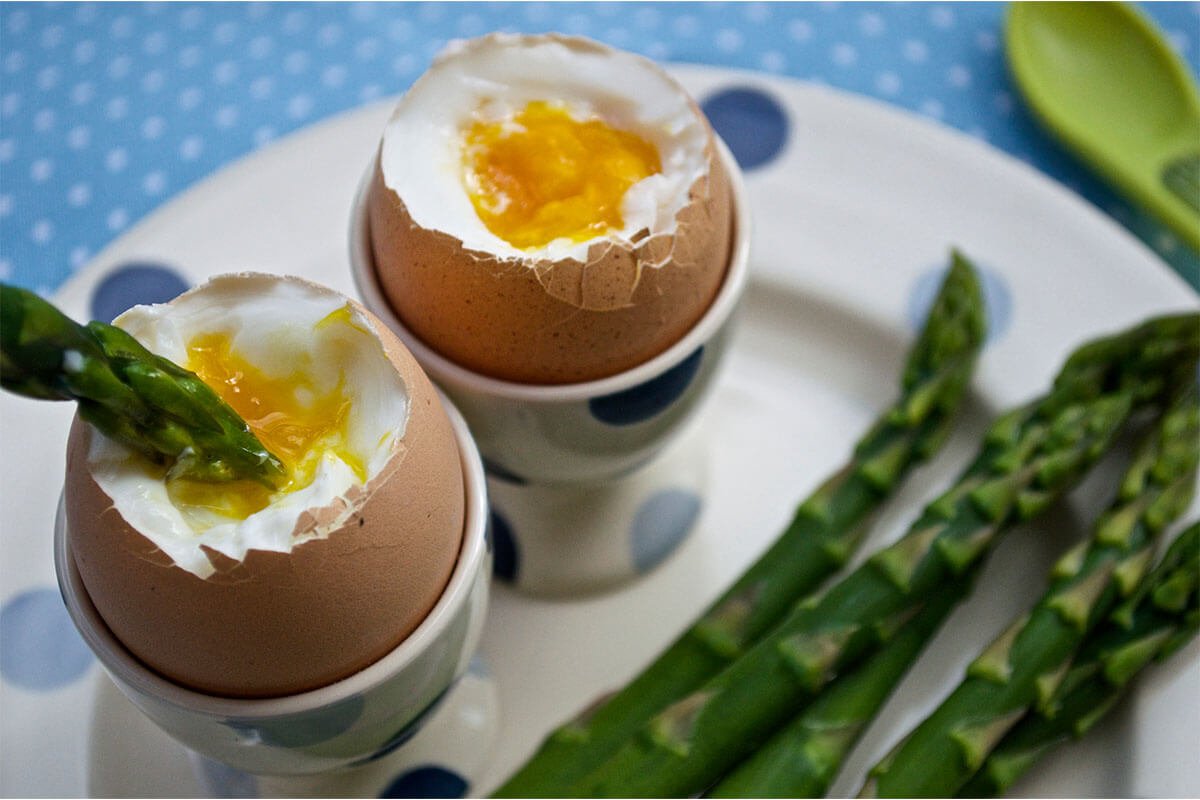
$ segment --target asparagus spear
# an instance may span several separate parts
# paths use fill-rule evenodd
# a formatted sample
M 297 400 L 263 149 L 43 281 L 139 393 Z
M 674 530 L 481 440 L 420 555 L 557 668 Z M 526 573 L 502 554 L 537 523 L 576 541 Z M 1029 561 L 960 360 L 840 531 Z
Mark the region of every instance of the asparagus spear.
M 866 796 L 949 796 L 970 778 L 1003 735 L 1031 707 L 1045 705 L 1066 673 L 1086 633 L 1136 587 L 1151 563 L 1159 533 L 1185 510 L 1194 494 L 1200 450 L 1200 406 L 1193 388 L 1168 410 L 1125 476 L 1114 503 L 1097 522 L 1093 537 L 1067 552 L 1054 567 L 1051 584 L 1036 606 L 1007 630 L 971 664 L 962 683 L 873 770 L 863 792 Z
M 1012 728 L 991 753 L 975 776 L 957 792 L 962 797 L 983 797 L 1001 794 L 1045 754 L 1068 740 L 1081 737 L 1111 710 L 1129 687 L 1133 678 L 1147 665 L 1164 660 L 1193 638 L 1200 628 L 1200 523 L 1194 523 L 1178 536 L 1139 591 L 1125 603 L 1089 637 L 1047 709 L 1033 711 Z
M 710 790 L 706 796 L 717 798 L 755 797 L 823 797 L 836 777 L 843 762 L 883 704 L 933 635 L 969 588 L 955 581 L 938 593 L 879 650 L 847 674 L 838 676 L 804 711 Z M 964 580 L 972 580 L 978 569 L 969 571 Z
M 552 733 L 531 760 L 495 793 L 498 797 L 553 796 L 597 765 L 646 720 L 703 683 L 739 655 L 786 612 L 789 606 L 843 566 L 859 545 L 866 530 L 865 520 L 891 495 L 909 470 L 932 455 L 945 439 L 985 337 L 984 306 L 974 269 L 960 253 L 953 253 L 952 264 L 904 367 L 901 395 L 855 447 L 851 460 L 800 505 L 788 527 L 758 561 L 655 661 L 618 694 Z
M 885 646 L 861 666 L 832 683 L 813 704 L 709 792 L 713 797 L 822 797 L 845 758 L 954 603 L 943 600 L 939 615 L 935 600 Z M 1096 536 L 1085 559 L 1092 568 L 1107 569 L 1123 558 L 1126 570 L 1112 575 L 1126 581 L 1134 580 L 1149 559 L 1155 532 L 1181 511 L 1192 491 L 1199 447 L 1196 440 L 1199 410 L 1194 392 L 1163 418 L 1129 469 L 1116 500 L 1096 529 Z M 1078 571 L 1060 576 L 1050 594 L 1067 592 L 1067 586 L 1079 586 L 1082 580 Z M 1128 541 L 1110 541 L 1122 526 L 1130 529 Z M 1081 550 L 1067 560 L 1073 569 L 1082 566 L 1074 562 L 1083 554 Z M 1139 539 L 1144 544 L 1136 554 L 1128 551 L 1138 548 Z M 1103 603 L 1094 613 L 1103 613 Z
M 243 419 L 194 374 L 150 352 L 124 330 L 98 321 L 81 327 L 33 292 L 0 283 L 0 385 L 9 391 L 36 399 L 77 400 L 80 417 L 111 438 L 121 442 L 156 463 L 169 465 L 172 475 L 203 481 L 251 479 L 273 488 L 283 480 L 283 466 L 257 439 Z
M 779 625 L 724 671 L 650 720 L 599 768 L 570 787 L 567 793 L 580 796 L 684 796 L 705 790 L 755 749 L 837 674 L 879 647 L 941 587 L 978 565 L 1007 525 L 1033 517 L 1079 479 L 1106 450 L 1136 407 L 1164 402 L 1165 393 L 1193 379 L 1200 342 L 1200 314 L 1156 318 L 1132 329 L 1085 345 L 1069 358 L 1048 396 L 999 417 L 986 434 L 980 453 L 952 488 L 926 508 L 909 532 L 821 595 L 798 604 Z

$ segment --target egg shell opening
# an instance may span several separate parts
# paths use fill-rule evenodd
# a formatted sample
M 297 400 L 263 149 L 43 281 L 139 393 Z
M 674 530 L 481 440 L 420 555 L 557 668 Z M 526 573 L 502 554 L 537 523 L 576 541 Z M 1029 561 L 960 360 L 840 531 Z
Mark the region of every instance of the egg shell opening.
M 422 621 L 444 590 L 460 552 L 465 514 L 465 492 L 460 459 L 452 427 L 435 389 L 406 348 L 381 322 L 360 307 L 378 335 L 386 355 L 411 392 L 407 428 L 382 469 L 328 506 L 303 511 L 295 526 L 298 534 L 313 528 L 321 533 L 286 553 L 252 550 L 240 562 L 207 549 L 216 572 L 204 580 L 178 566 L 123 517 L 87 468 L 91 437 L 102 435 L 76 417 L 69 433 L 64 487 L 68 544 L 88 595 L 111 631 L 141 662 L 166 677 L 192 689 L 229 697 L 270 697 L 311 690 L 353 674 L 392 650 Z
M 628 237 L 609 237 L 590 243 L 585 260 L 574 258 L 551 259 L 532 252 L 524 259 L 472 249 L 448 232 L 422 227 L 410 213 L 404 199 L 388 185 L 382 163 L 382 143 L 367 198 L 372 253 L 381 288 L 394 311 L 415 335 L 446 357 L 471 370 L 500 379 L 529 384 L 566 384 L 603 378 L 640 364 L 672 346 L 702 317 L 721 287 L 729 257 L 733 222 L 730 180 L 716 151 L 715 135 L 698 106 L 678 87 L 706 135 L 707 172 L 691 183 L 686 201 L 674 215 L 675 231 L 656 234 L 646 228 Z

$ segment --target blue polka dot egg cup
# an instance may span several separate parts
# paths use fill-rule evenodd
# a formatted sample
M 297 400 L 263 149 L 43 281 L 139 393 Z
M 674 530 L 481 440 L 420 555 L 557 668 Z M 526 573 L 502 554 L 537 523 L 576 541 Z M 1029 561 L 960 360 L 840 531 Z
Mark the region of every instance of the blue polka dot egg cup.
M 387 303 L 373 265 L 366 200 L 374 165 L 366 171 L 354 201 L 349 236 L 351 273 L 364 305 L 396 332 L 433 381 L 451 398 L 467 420 L 485 462 L 497 545 L 497 576 L 521 591 L 537 595 L 580 595 L 612 588 L 640 576 L 667 557 L 689 534 L 703 493 L 705 453 L 703 433 L 690 424 L 713 388 L 734 327 L 749 268 L 750 214 L 741 168 L 727 146 L 718 138 L 718 151 L 730 178 L 733 218 L 730 257 L 723 283 L 707 312 L 679 341 L 652 359 L 616 375 L 580 383 L 548 386 L 516 383 L 481 375 L 450 361 L 412 334 Z
M 419 626 L 392 651 L 357 673 L 331 684 L 298 694 L 261 699 L 221 697 L 189 689 L 153 671 L 136 659 L 109 630 L 88 596 L 69 550 L 62 504 L 56 522 L 54 556 L 60 590 L 72 620 L 114 684 L 148 719 L 195 754 L 198 766 L 214 762 L 253 776 L 312 776 L 327 783 L 333 770 L 341 786 L 356 787 L 356 777 L 386 759 L 390 776 L 412 755 L 407 744 L 417 737 L 440 739 L 445 752 L 469 745 L 478 755 L 487 754 L 489 736 L 465 735 L 453 725 L 455 719 L 473 718 L 475 729 L 496 733 L 498 714 L 491 682 L 475 677 L 473 714 L 439 715 L 439 707 L 461 705 L 460 679 L 467 674 L 480 639 L 487 610 L 493 555 L 483 465 L 463 417 L 447 403 L 462 459 L 467 498 L 464 537 L 458 561 L 442 596 Z M 310 794 L 301 782 L 288 784 L 296 795 Z M 213 770 L 198 769 L 202 778 Z

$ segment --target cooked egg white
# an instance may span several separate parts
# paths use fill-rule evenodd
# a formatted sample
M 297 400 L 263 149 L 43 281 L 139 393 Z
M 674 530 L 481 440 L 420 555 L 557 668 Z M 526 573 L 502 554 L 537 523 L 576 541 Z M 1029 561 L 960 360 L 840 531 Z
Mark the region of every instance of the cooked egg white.
M 372 315 L 336 292 L 294 278 L 242 273 L 217 278 L 163 305 L 134 308 L 117 321 L 153 351 L 195 371 L 235 407 L 283 464 L 288 480 L 274 492 L 250 482 L 215 484 L 182 481 L 92 429 L 77 416 L 68 438 L 64 498 L 67 543 L 89 597 L 112 632 L 144 664 L 182 685 L 218 695 L 242 697 L 279 696 L 323 686 L 367 666 L 402 642 L 435 605 L 452 573 L 462 541 L 466 502 L 461 459 L 454 431 L 441 400 L 410 352 Z
M 453 42 L 404 97 L 383 134 L 381 166 L 386 184 L 404 200 L 416 225 L 452 234 L 468 248 L 520 260 L 536 255 L 586 260 L 591 243 L 607 238 L 632 243 L 635 236 L 672 234 L 693 182 L 708 172 L 708 133 L 684 90 L 647 59 L 576 38 L 495 35 L 485 39 Z
M 287 483 L 274 493 L 255 482 L 211 483 L 171 480 L 165 471 L 105 437 L 93 437 L 89 460 L 93 476 L 127 520 L 149 538 L 179 566 L 203 578 L 214 571 L 205 547 L 240 561 L 250 549 L 286 552 L 305 540 L 324 535 L 338 523 L 296 533 L 296 520 L 305 509 L 325 506 L 377 473 L 390 455 L 395 441 L 403 437 L 408 411 L 408 393 L 363 314 L 337 294 L 299 282 L 236 277 L 216 279 L 200 293 L 186 294 L 172 305 L 136 306 L 115 321 L 153 351 L 195 372 L 245 418 L 262 443 L 284 463 Z
M 578 36 L 495 34 L 451 43 L 400 100 L 382 135 L 368 206 L 375 269 L 389 304 L 412 333 L 457 364 L 491 376 L 524 383 L 572 383 L 610 375 L 653 357 L 679 339 L 708 308 L 724 277 L 732 224 L 728 178 L 709 123 L 680 85 L 650 60 Z

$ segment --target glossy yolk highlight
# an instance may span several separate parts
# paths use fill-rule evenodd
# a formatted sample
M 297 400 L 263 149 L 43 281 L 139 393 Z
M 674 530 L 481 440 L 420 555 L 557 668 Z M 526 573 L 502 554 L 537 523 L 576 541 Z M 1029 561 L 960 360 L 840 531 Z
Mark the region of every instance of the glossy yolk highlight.
M 366 466 L 347 446 L 346 426 L 351 404 L 340 382 L 334 391 L 319 395 L 302 368 L 283 378 L 270 376 L 231 351 L 229 339 L 225 334 L 208 334 L 193 339 L 188 346 L 188 367 L 242 416 L 265 447 L 282 461 L 288 482 L 275 492 L 255 482 L 209 483 L 184 480 L 168 480 L 168 495 L 188 520 L 195 522 L 215 514 L 241 520 L 266 507 L 277 493 L 288 493 L 306 487 L 313 481 L 324 452 L 333 452 L 349 465 L 361 482 L 366 480 Z
M 613 128 L 597 118 L 577 122 L 564 109 L 544 102 L 532 102 L 509 120 L 494 122 L 475 121 L 465 135 L 463 182 L 479 217 L 492 233 L 521 250 L 542 247 L 559 238 L 577 243 L 623 227 L 620 202 L 631 185 L 662 170 L 655 146 L 630 132 Z

